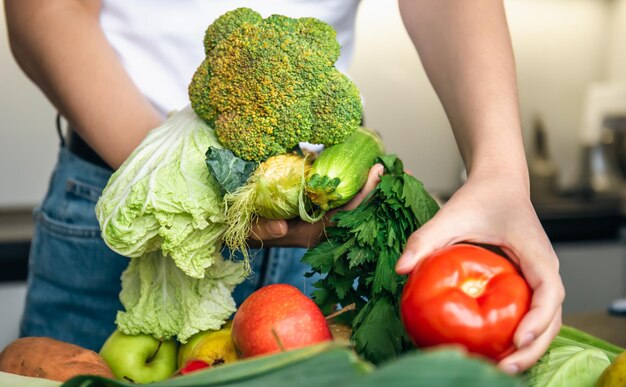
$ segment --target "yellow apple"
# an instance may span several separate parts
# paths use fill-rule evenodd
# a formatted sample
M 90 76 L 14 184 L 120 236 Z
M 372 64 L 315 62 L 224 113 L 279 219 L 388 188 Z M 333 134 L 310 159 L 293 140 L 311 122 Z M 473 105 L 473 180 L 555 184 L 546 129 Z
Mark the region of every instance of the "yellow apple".
M 626 385 L 626 351 L 620 354 L 607 368 L 600 377 L 596 385 L 596 386 L 601 387 L 621 387 Z
M 191 337 L 188 341 L 180 347 L 178 355 L 178 368 L 183 370 L 188 363 L 199 360 L 206 363 L 209 367 L 232 362 L 239 360 L 231 338 L 231 330 L 232 322 L 229 321 L 220 329 L 216 331 L 211 330 L 200 332 Z

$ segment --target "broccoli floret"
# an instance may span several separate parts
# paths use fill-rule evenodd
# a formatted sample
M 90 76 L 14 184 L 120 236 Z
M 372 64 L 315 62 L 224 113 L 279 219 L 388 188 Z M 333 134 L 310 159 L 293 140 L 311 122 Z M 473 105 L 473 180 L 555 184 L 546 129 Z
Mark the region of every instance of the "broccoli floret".
M 322 21 L 312 18 L 292 18 L 276 15 L 264 19 L 256 12 L 247 8 L 239 8 L 220 17 L 207 29 L 204 40 L 206 57 L 195 73 L 189 87 L 189 94 L 192 107 L 199 116 L 213 126 L 221 143 L 239 157 L 247 160 L 262 161 L 274 155 L 285 153 L 302 142 L 332 145 L 343 141 L 358 128 L 361 120 L 362 108 L 359 91 L 350 79 L 333 66 L 341 53 L 334 29 Z

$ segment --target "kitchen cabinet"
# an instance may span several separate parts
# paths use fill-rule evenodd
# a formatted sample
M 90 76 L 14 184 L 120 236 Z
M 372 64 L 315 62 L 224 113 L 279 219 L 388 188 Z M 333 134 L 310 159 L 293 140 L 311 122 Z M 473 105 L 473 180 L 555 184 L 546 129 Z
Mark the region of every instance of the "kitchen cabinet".
M 610 303 L 617 298 L 626 297 L 625 281 L 626 277 L 626 244 L 621 240 L 609 240 L 605 241 L 565 242 L 554 243 L 554 247 L 560 262 L 560 271 L 566 292 L 566 297 L 563 307 L 563 314 L 573 314 L 602 311 L 606 311 Z
M 578 192 L 571 192 L 540 202 L 534 202 L 535 209 L 560 261 L 560 273 L 565 287 L 566 297 L 563 307 L 564 315 L 571 314 L 606 311 L 612 301 L 626 296 L 626 225 L 623 208 L 625 201 L 621 194 L 593 195 Z

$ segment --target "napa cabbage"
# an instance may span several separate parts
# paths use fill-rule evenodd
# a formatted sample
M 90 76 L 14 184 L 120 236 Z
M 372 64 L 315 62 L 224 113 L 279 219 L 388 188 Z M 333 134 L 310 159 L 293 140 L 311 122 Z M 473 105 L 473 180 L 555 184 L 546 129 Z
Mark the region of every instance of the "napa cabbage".
M 170 258 L 165 256 L 159 251 L 154 251 L 143 256 L 131 259 L 128 267 L 122 275 L 122 290 L 120 294 L 120 300 L 125 310 L 117 313 L 116 323 L 119 330 L 129 335 L 148 334 L 160 339 L 176 338 L 179 342 L 184 343 L 195 333 L 207 330 L 218 330 L 236 310 L 236 305 L 232 295 L 234 288 L 246 277 L 243 263 L 223 258 L 218 252 L 213 258 L 213 264 L 207 268 L 203 278 L 193 278 L 186 275 Z
M 111 177 L 96 206 L 96 212 L 104 241 L 112 250 L 126 257 L 140 257 L 148 253 L 159 250 L 165 255 L 169 256 L 184 273 L 195 278 L 204 278 L 206 268 L 213 264 L 216 251 L 220 248 L 225 226 L 223 203 L 218 183 L 210 173 L 205 162 L 205 153 L 209 147 L 222 148 L 212 128 L 196 115 L 189 106 L 170 116 L 162 125 L 152 130 L 138 147 Z

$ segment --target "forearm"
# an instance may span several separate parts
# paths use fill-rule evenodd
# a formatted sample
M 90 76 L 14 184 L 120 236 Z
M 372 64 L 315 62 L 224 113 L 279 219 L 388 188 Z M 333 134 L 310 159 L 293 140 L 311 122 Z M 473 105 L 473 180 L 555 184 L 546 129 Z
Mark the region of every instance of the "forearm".
M 161 122 L 162 118 L 145 98 L 130 79 L 100 28 L 99 19 L 100 2 L 93 0 L 86 1 L 76 0 L 5 0 L 6 17 L 12 51 L 19 65 L 88 144 L 110 165 L 115 168 L 120 165 L 145 136 L 147 132 Z
M 403 19 L 429 78 L 445 109 L 470 176 L 474 174 L 495 174 L 500 172 L 528 188 L 527 170 L 520 124 L 514 60 L 502 1 L 492 0 L 472 1 L 456 0 L 399 0 Z

